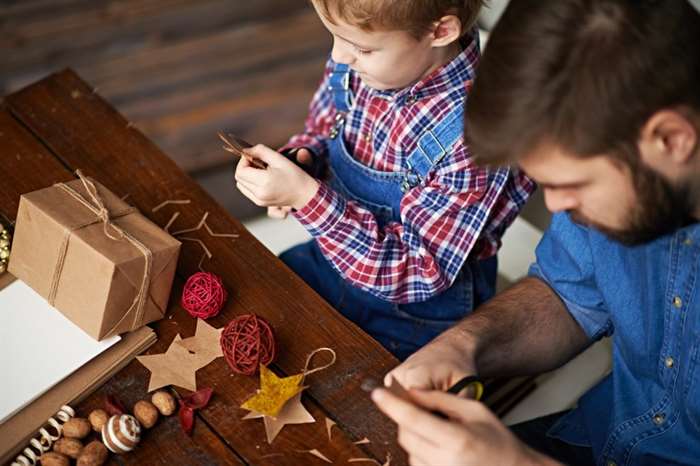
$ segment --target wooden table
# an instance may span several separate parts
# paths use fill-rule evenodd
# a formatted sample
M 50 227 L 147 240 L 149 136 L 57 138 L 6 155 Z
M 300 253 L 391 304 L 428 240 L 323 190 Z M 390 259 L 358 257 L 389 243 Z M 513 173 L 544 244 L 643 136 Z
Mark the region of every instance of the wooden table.
M 0 109 L 0 212 L 10 219 L 15 219 L 20 194 L 75 178 L 74 171 L 80 169 L 123 197 L 158 225 L 165 225 L 173 212 L 165 208 L 152 215 L 152 208 L 169 199 L 191 199 L 173 228 L 194 227 L 205 212 L 209 212 L 208 222 L 214 231 L 241 234 L 235 242 L 222 238 L 205 238 L 215 258 L 204 265 L 207 270 L 220 275 L 231 295 L 222 313 L 208 322 L 220 328 L 239 314 L 254 313 L 264 316 L 274 327 L 280 351 L 273 368 L 280 376 L 300 373 L 307 355 L 318 347 L 331 347 L 338 353 L 337 363 L 315 378 L 302 400 L 317 421 L 311 424 L 286 426 L 271 446 L 267 444 L 261 420 L 241 421 L 246 412 L 238 406 L 259 388 L 259 378 L 233 375 L 222 357 L 197 372 L 198 387 L 213 387 L 215 395 L 208 407 L 198 412 L 192 437 L 183 434 L 175 416 L 164 419 L 146 433 L 140 447 L 132 454 L 110 457 L 113 464 L 178 465 L 250 464 L 291 465 L 328 464 L 304 451 L 316 449 L 336 464 L 347 464 L 347 459 L 369 457 L 383 463 L 390 453 L 393 466 L 407 463 L 404 454 L 396 442 L 396 427 L 378 411 L 360 385 L 366 377 L 381 381 L 385 373 L 397 364 L 397 360 L 369 336 L 341 316 L 289 270 L 151 142 L 119 114 L 72 71 L 62 71 L 6 97 Z M 178 301 L 184 279 L 197 270 L 202 251 L 196 244 L 184 243 L 167 317 L 153 325 L 159 339 L 148 353 L 163 353 L 178 332 L 185 338 L 194 334 L 195 320 L 181 308 Z M 102 407 L 105 395 L 116 394 L 129 410 L 137 400 L 145 398 L 149 372 L 135 360 L 76 408 L 85 417 L 94 407 Z M 337 423 L 330 441 L 325 427 L 327 417 Z M 366 436 L 371 443 L 355 444 Z M 176 388 L 183 396 L 187 391 Z

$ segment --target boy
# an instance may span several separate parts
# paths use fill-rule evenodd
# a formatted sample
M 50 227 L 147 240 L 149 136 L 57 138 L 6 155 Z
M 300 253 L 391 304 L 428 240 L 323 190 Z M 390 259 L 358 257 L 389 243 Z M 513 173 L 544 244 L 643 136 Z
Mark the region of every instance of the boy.
M 328 180 L 317 180 L 282 155 L 260 145 L 248 151 L 267 164 L 267 169 L 256 169 L 242 158 L 236 173 L 237 187 L 256 204 L 272 207 L 271 213 L 282 214 L 290 210 L 315 239 L 283 253 L 280 258 L 333 306 L 364 329 L 402 360 L 494 294 L 496 275 L 496 254 L 502 235 L 534 189 L 534 184 L 522 174 L 506 168 L 492 171 L 476 167 L 462 137 L 463 107 L 479 56 L 478 33 L 474 25 L 481 0 L 311 0 L 323 23 L 333 36 L 333 50 L 321 84 L 312 101 L 304 133 L 294 136 L 281 152 L 326 169 Z

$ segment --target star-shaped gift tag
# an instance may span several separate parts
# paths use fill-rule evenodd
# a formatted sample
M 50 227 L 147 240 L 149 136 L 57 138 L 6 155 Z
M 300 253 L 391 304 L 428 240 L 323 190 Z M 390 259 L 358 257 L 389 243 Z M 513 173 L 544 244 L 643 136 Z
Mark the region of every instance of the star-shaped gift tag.
M 217 329 L 207 323 L 203 319 L 198 319 L 196 329 L 195 336 L 184 339 L 177 343 L 186 349 L 192 354 L 199 358 L 203 367 L 219 357 L 223 357 L 223 353 L 220 342 L 220 338 L 224 327 Z
M 280 378 L 264 365 L 260 364 L 260 373 L 261 387 L 256 394 L 240 406 L 245 409 L 252 411 L 243 419 L 252 419 L 263 418 L 267 436 L 268 444 L 272 442 L 286 424 L 300 424 L 316 422 L 314 418 L 306 409 L 301 402 L 302 392 L 307 387 L 303 385 L 305 378 L 309 375 L 329 367 L 334 364 L 336 358 L 335 351 L 329 348 L 321 348 L 314 351 L 308 356 L 302 373 L 292 376 Z M 314 355 L 324 351 L 329 352 L 332 356 L 332 360 L 325 365 L 310 370 L 309 366 Z
M 184 347 L 179 344 L 181 338 L 178 333 L 166 352 L 161 354 L 137 356 L 137 358 L 151 373 L 148 390 L 149 392 L 168 385 L 175 385 L 192 391 L 196 391 L 196 371 L 203 366 L 202 359 L 193 355 Z
M 260 365 L 260 375 L 261 387 L 256 394 L 241 405 L 241 407 L 267 416 L 276 417 L 280 412 L 286 403 L 293 397 L 301 392 L 305 388 L 300 385 L 304 377 L 303 373 L 292 376 L 281 378 L 264 365 Z

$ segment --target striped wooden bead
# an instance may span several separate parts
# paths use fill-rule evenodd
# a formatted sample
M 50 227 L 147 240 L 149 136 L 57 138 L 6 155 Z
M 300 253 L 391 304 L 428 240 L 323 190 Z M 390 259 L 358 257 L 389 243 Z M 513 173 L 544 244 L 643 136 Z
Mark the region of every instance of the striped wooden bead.
M 132 415 L 123 414 L 112 416 L 102 428 L 102 438 L 103 442 L 108 449 L 114 453 L 120 454 L 132 451 L 140 441 L 140 437 L 141 427 L 138 421 Z

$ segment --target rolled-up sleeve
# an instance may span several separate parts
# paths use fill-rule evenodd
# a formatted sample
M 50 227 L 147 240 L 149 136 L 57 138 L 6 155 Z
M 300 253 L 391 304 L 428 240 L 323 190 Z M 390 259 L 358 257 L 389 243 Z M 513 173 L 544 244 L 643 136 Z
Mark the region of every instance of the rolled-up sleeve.
M 563 301 L 569 312 L 592 341 L 612 334 L 614 329 L 606 303 L 596 283 L 596 278 L 588 230 L 572 222 L 568 214 L 561 213 L 553 216 L 552 222 L 536 249 L 536 262 L 530 266 L 529 275 L 543 280 L 554 290 Z

